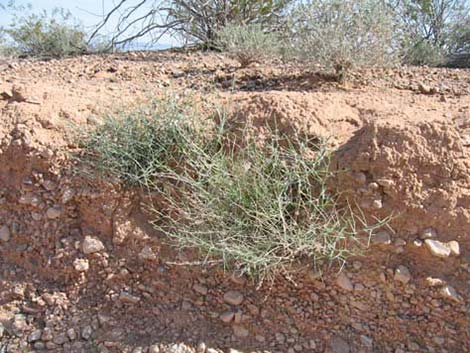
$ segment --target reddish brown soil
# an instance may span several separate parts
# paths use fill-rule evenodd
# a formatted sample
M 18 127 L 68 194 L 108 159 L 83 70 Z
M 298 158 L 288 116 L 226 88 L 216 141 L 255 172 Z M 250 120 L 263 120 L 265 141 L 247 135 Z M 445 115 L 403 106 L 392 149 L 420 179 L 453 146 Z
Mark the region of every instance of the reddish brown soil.
M 295 68 L 274 63 L 240 70 L 235 63 L 216 54 L 163 52 L 81 57 L 56 61 L 17 61 L 0 63 L 0 112 L 0 284 L 0 352 L 39 352 L 45 349 L 54 352 L 211 352 L 237 350 L 245 352 L 470 352 L 470 235 L 470 71 L 420 68 L 375 69 L 356 73 L 353 81 L 343 86 Z M 333 167 L 338 171 L 334 186 L 341 194 L 362 208 L 368 221 L 394 216 L 383 234 L 371 246 L 364 256 L 349 261 L 338 281 L 335 268 L 327 269 L 321 278 L 311 271 L 260 285 L 222 271 L 218 266 L 188 264 L 193 256 L 175 251 L 152 231 L 135 193 L 75 174 L 69 154 L 77 149 L 70 136 L 74 128 L 96 125 L 103 114 L 137 105 L 169 90 L 232 104 L 240 124 L 255 130 L 261 139 L 275 124 L 285 135 L 299 132 L 313 138 L 326 139 L 335 151 Z M 436 258 L 419 239 L 427 232 L 440 242 L 458 241 L 460 254 Z M 87 235 L 101 240 L 105 248 L 95 254 L 83 254 L 83 242 Z M 237 306 L 224 301 L 224 294 L 234 289 L 243 295 L 243 302 Z M 411 275 L 405 284 L 395 272 L 404 265 Z M 84 272 L 77 269 L 87 260 L 89 268 Z M 432 286 L 428 276 L 443 281 Z M 446 285 L 457 294 L 445 295 Z

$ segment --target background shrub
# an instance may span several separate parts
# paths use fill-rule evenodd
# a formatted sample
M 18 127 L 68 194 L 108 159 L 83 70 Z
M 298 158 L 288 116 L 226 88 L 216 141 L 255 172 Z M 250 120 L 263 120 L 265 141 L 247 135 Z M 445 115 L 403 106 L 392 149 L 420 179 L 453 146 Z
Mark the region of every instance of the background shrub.
M 352 67 L 378 65 L 386 65 L 394 61 L 394 15 L 383 2 L 374 0 L 313 0 L 299 5 L 292 13 L 290 19 L 290 48 L 287 54 L 310 65 L 318 65 L 327 69 L 334 69 L 340 76 Z
M 293 138 L 280 140 L 277 133 L 273 130 L 272 138 L 260 147 L 247 131 L 241 149 L 228 137 L 234 132 L 227 128 L 225 113 L 205 119 L 197 116 L 192 110 L 172 98 L 159 101 L 147 109 L 107 118 L 101 126 L 80 136 L 84 151 L 83 161 L 105 176 L 112 176 L 129 185 L 141 186 L 159 200 L 147 205 L 153 217 L 153 226 L 179 247 L 197 249 L 203 259 L 218 259 L 226 266 L 257 276 L 268 276 L 293 269 L 294 265 L 308 258 L 315 264 L 331 261 L 343 261 L 347 255 L 357 249 L 355 218 L 348 207 L 342 208 L 335 203 L 335 198 L 326 187 L 330 174 L 328 167 L 329 152 L 321 146 L 316 150 L 308 148 L 308 142 Z
M 422 65 L 437 66 L 443 64 L 446 56 L 443 49 L 438 46 L 431 43 L 428 41 L 424 40 L 416 43 L 409 43 L 405 44 L 403 62 L 407 64 L 414 65 Z
M 450 43 L 450 54 L 470 54 L 470 13 L 464 17 L 455 22 L 452 26 L 449 39 Z
M 280 37 L 273 33 L 267 33 L 260 24 L 254 24 L 242 25 L 230 24 L 225 27 L 218 34 L 217 47 L 226 52 L 240 63 L 241 67 L 245 67 L 255 62 L 258 62 L 273 58 L 280 52 L 281 48 Z
M 69 13 L 63 10 L 57 9 L 50 15 L 45 11 L 39 14 L 33 14 L 25 16 L 16 17 L 15 22 L 8 28 L 5 31 L 11 41 L 11 46 L 21 55 L 46 57 L 44 56 L 59 57 L 83 53 L 87 50 L 86 40 L 86 35 L 80 27 L 70 22 L 71 17 Z
M 278 28 L 280 23 L 284 21 L 284 15 L 288 6 L 293 0 L 249 0 L 237 1 L 191 0 L 164 0 L 160 1 L 148 0 L 142 0 L 137 3 L 132 0 L 120 0 L 107 14 L 92 35 L 92 39 L 97 32 L 111 22 L 116 28 L 111 38 L 113 45 L 120 47 L 142 37 L 149 37 L 159 39 L 164 35 L 171 35 L 179 37 L 184 44 L 199 44 L 206 48 L 213 48 L 219 32 L 229 23 L 239 23 L 250 24 L 255 23 L 262 24 L 264 29 Z
M 395 12 L 398 26 L 395 30 L 401 37 L 403 62 L 407 64 L 436 66 L 446 64 L 450 56 L 466 53 L 470 54 L 468 41 L 470 28 L 470 3 L 466 0 L 402 0 L 400 1 L 389 1 Z

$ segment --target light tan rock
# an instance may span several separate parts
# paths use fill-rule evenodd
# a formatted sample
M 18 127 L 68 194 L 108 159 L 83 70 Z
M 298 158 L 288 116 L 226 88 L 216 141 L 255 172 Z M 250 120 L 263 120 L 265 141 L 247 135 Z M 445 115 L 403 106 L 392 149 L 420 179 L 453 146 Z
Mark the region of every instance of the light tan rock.
M 82 250 L 84 254 L 90 254 L 100 252 L 105 249 L 105 248 L 102 242 L 97 238 L 89 236 L 86 236 L 83 242 L 82 246 Z
M 446 245 L 449 249 L 450 250 L 452 255 L 457 256 L 461 255 L 460 254 L 460 247 L 458 242 L 454 240 L 447 243 Z
M 80 272 L 84 272 L 88 271 L 89 267 L 89 263 L 88 260 L 78 258 L 74 260 L 73 264 L 76 271 Z
M 442 258 L 446 258 L 450 256 L 451 252 L 451 250 L 443 243 L 437 240 L 429 239 L 424 240 L 426 246 L 433 256 L 439 257 Z

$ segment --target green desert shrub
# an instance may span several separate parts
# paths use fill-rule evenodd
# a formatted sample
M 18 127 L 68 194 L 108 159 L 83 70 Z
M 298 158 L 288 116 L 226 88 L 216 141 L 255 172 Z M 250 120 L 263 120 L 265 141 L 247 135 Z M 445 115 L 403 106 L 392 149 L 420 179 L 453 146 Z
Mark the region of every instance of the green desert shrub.
M 450 46 L 449 50 L 450 54 L 470 54 L 470 9 L 468 15 L 460 19 L 454 23 L 451 30 L 449 35 L 450 39 Z
M 328 164 L 330 153 L 323 145 L 311 150 L 311 142 L 294 136 L 280 138 L 276 131 L 272 131 L 271 138 L 260 145 L 248 131 L 231 131 L 228 114 L 221 113 L 204 119 L 188 106 L 173 98 L 167 98 L 156 102 L 145 109 L 107 117 L 99 127 L 80 135 L 83 152 L 81 165 L 89 166 L 103 177 L 109 177 L 151 193 L 154 201 L 147 204 L 155 228 L 182 249 L 197 249 L 203 259 L 218 259 L 226 266 L 256 276 L 270 276 L 280 272 L 288 272 L 307 259 L 316 264 L 343 260 L 358 247 L 356 220 L 349 207 L 340 207 L 326 185 L 331 175 Z M 235 142 L 233 135 L 244 136 Z
M 403 63 L 411 65 L 422 65 L 437 66 L 443 64 L 445 61 L 445 54 L 443 48 L 433 44 L 425 40 L 415 43 L 410 43 L 405 46 L 404 51 Z
M 292 57 L 313 66 L 319 66 L 326 69 L 334 69 L 340 76 L 350 68 L 355 67 L 381 65 L 386 65 L 395 61 L 394 50 L 394 15 L 388 6 L 381 1 L 371 0 L 312 0 L 306 3 L 302 3 L 295 8 L 290 17 L 290 49 L 286 52 Z
M 275 57 L 280 51 L 280 40 L 278 36 L 271 32 L 266 32 L 260 24 L 253 24 L 243 25 L 229 24 L 222 29 L 218 34 L 217 47 L 228 54 L 239 62 L 243 68 L 255 62 L 260 62 Z
M 60 57 L 83 53 L 87 51 L 86 35 L 79 25 L 73 23 L 70 13 L 60 9 L 57 9 L 50 14 L 45 11 L 39 14 L 17 15 L 13 23 L 8 27 L 4 29 L 10 50 L 12 50 L 23 56 L 46 57 Z
M 7 44 L 6 39 L 6 35 L 3 29 L 1 27 L 0 29 L 0 57 L 8 57 L 13 55 L 14 54 Z

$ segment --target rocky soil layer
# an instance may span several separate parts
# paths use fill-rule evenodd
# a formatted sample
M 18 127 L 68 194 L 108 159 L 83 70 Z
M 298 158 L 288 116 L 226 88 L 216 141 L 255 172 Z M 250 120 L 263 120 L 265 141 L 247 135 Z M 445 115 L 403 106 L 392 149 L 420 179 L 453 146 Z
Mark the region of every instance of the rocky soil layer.
M 352 352 L 470 352 L 470 264 L 470 71 L 459 70 L 405 68 L 359 72 L 346 87 L 328 81 L 323 77 L 276 64 L 239 70 L 235 63 L 215 54 L 166 52 L 162 53 L 133 53 L 100 57 L 90 56 L 49 62 L 21 61 L 0 63 L 0 352 L 174 352 Z M 76 173 L 70 155 L 78 148 L 70 137 L 74 128 L 98 125 L 101 115 L 138 104 L 170 90 L 229 103 L 236 109 L 238 123 L 256 130 L 261 139 L 274 123 L 286 134 L 297 132 L 318 139 L 327 139 L 336 151 L 333 166 L 338 172 L 334 187 L 361 207 L 369 221 L 393 215 L 392 221 L 373 238 L 370 249 L 363 256 L 350 260 L 340 275 L 335 267 L 321 273 L 306 269 L 292 278 L 280 278 L 272 283 L 252 283 L 249 279 L 222 271 L 216 264 L 200 266 L 190 253 L 176 252 L 150 228 L 138 195 L 102 181 L 92 180 Z

